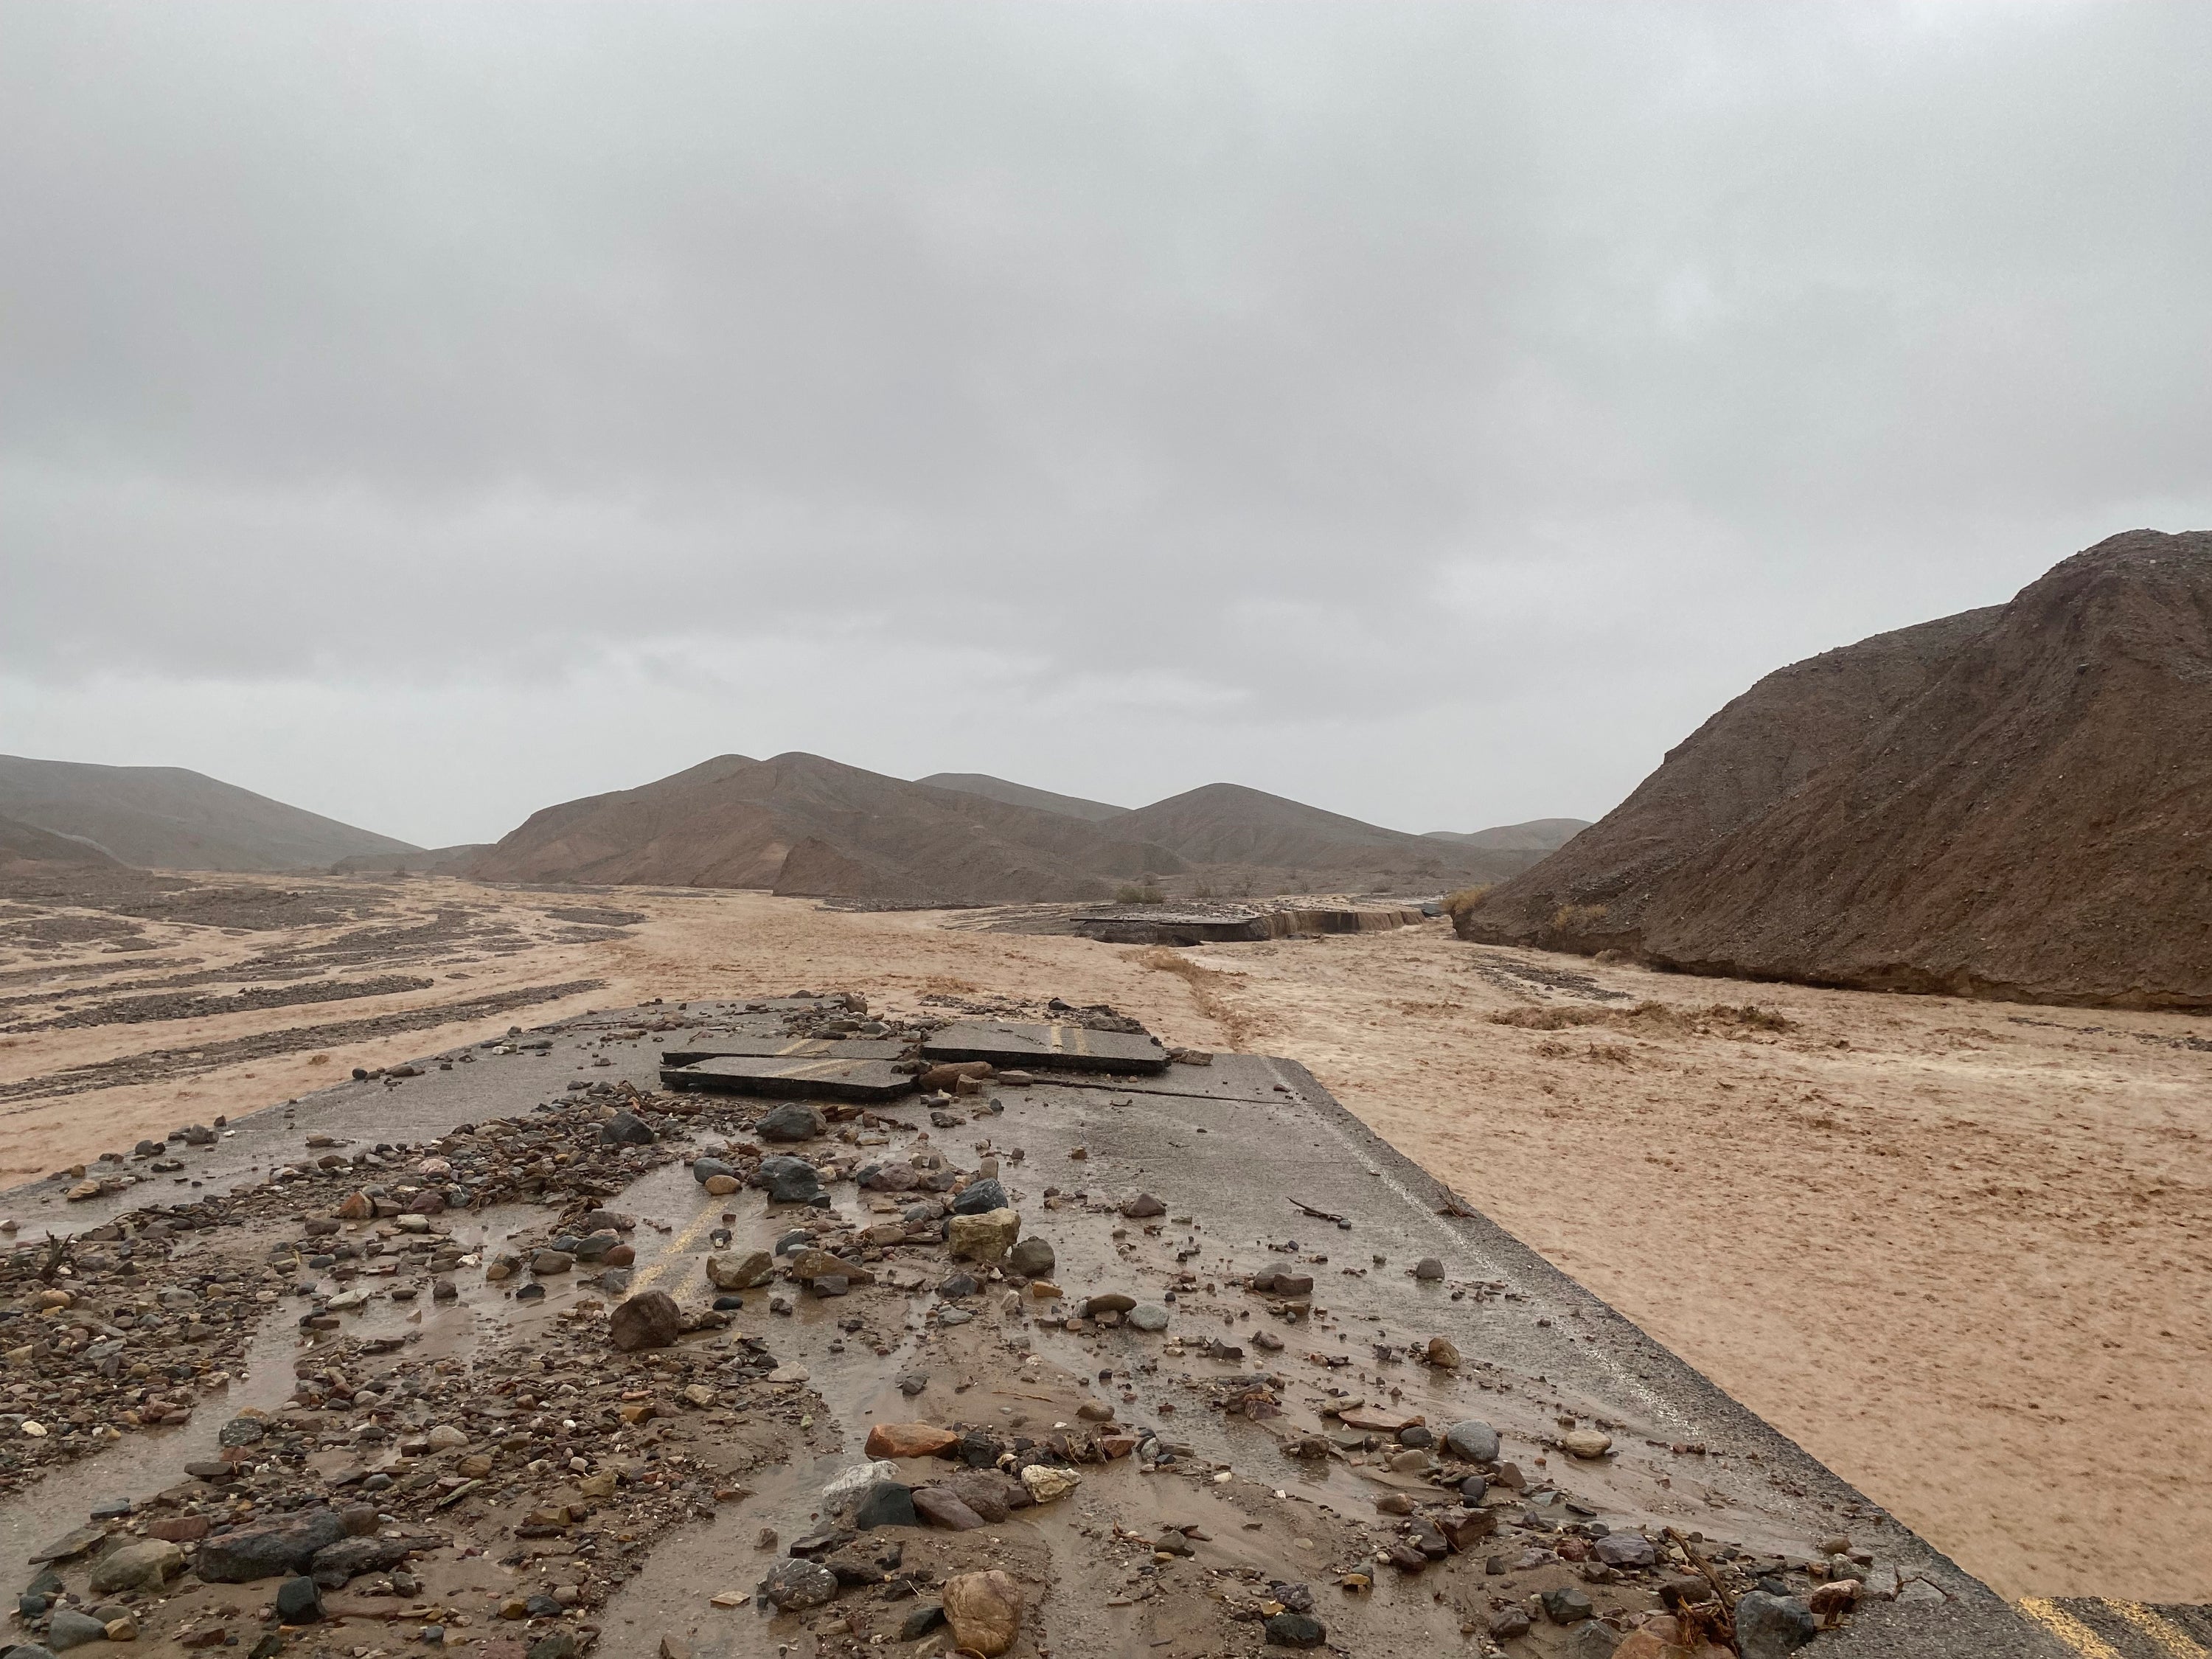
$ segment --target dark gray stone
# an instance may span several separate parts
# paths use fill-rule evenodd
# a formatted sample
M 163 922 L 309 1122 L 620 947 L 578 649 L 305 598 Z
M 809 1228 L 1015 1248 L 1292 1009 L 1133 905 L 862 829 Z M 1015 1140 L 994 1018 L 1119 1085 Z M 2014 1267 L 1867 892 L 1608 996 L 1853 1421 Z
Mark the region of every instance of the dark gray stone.
M 603 1144 L 641 1146 L 655 1144 L 657 1138 L 653 1129 L 635 1114 L 622 1110 L 601 1126 L 600 1139 Z
M 46 1644 L 56 1652 L 64 1651 L 91 1642 L 106 1640 L 106 1628 L 102 1621 L 72 1608 L 64 1608 L 53 1613 L 46 1635 Z
M 851 1524 L 862 1531 L 884 1527 L 915 1528 L 921 1524 L 909 1486 L 896 1482 L 879 1481 L 865 1489 L 851 1512 Z
M 1547 1618 L 1555 1624 L 1565 1626 L 1575 1625 L 1593 1619 L 1595 1609 L 1586 1594 L 1571 1585 L 1543 1591 L 1540 1598 Z
M 1486 1463 L 1496 1462 L 1500 1450 L 1500 1440 L 1495 1430 L 1482 1421 L 1471 1419 L 1453 1425 L 1445 1433 L 1444 1444 L 1454 1455 L 1469 1462 Z
M 194 1567 L 201 1580 L 210 1583 L 243 1583 L 306 1571 L 319 1551 L 345 1536 L 345 1526 L 337 1512 L 319 1508 L 270 1522 L 211 1536 L 200 1545 Z
M 839 1583 L 833 1571 L 817 1561 L 793 1559 L 780 1564 L 760 1583 L 759 1592 L 763 1598 L 782 1611 L 800 1611 L 823 1605 L 836 1595 Z
M 754 1184 L 766 1189 L 770 1202 L 827 1206 L 828 1196 L 821 1186 L 818 1172 L 805 1160 L 787 1155 L 763 1158 Z
M 1756 1589 L 1739 1598 L 1734 1616 L 1741 1659 L 1778 1659 L 1814 1641 L 1819 1625 L 1806 1601 L 1794 1595 L 1777 1595 Z
M 1030 1279 L 1049 1279 L 1056 1267 L 1056 1255 L 1051 1244 L 1042 1238 L 1032 1237 L 1018 1240 L 1008 1253 L 1005 1264 L 1007 1271 Z
M 292 1625 L 319 1622 L 323 1615 L 320 1586 L 315 1577 L 302 1577 L 288 1579 L 279 1587 L 276 1598 L 276 1607 L 281 1622 Z M 366 1540 L 345 1540 L 351 1543 Z
M 1656 1546 L 1642 1534 L 1630 1531 L 1609 1532 L 1596 1540 L 1594 1551 L 1596 1559 L 1607 1566 L 1625 1569 L 1649 1569 L 1656 1564 Z
M 406 1538 L 388 1539 L 372 1535 L 348 1536 L 316 1552 L 310 1565 L 313 1580 L 324 1588 L 337 1589 L 360 1574 L 387 1571 L 398 1565 L 415 1549 L 430 1547 L 443 1540 Z
M 917 1641 L 945 1623 L 945 1615 L 940 1603 L 925 1603 L 910 1609 L 902 1623 L 898 1639 L 902 1642 Z
M 1264 1627 L 1266 1640 L 1272 1644 L 1299 1649 L 1310 1649 L 1321 1646 L 1327 1639 L 1327 1630 L 1322 1621 L 1307 1613 L 1285 1611 L 1267 1619 Z
M 981 1214 L 1002 1208 L 1011 1207 L 1011 1202 L 1002 1184 L 995 1179 L 985 1178 L 972 1182 L 956 1197 L 951 1206 L 953 1213 L 963 1215 Z
M 610 1321 L 610 1335 L 613 1346 L 623 1352 L 672 1346 L 682 1333 L 682 1314 L 677 1304 L 666 1292 L 653 1288 L 626 1299 L 615 1309 Z
M 803 1102 L 784 1102 L 770 1109 L 754 1127 L 754 1133 L 763 1140 L 782 1143 L 796 1142 L 820 1137 L 826 1132 L 826 1121 L 819 1109 Z

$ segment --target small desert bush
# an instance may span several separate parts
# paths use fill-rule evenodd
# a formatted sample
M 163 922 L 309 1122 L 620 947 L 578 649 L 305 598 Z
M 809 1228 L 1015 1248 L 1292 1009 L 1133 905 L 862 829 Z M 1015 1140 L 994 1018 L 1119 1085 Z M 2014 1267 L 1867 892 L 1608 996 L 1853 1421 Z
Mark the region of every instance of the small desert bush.
M 1445 915 L 1455 918 L 1464 912 L 1474 908 L 1486 896 L 1494 884 L 1482 884 L 1457 890 L 1445 896 L 1441 903 Z
M 1559 907 L 1554 913 L 1551 923 L 1553 931 L 1565 933 L 1581 933 L 1594 928 L 1605 920 L 1607 908 L 1601 904 L 1571 904 Z
M 1157 905 L 1164 902 L 1164 895 L 1157 885 L 1148 882 L 1141 884 L 1126 884 L 1118 889 L 1115 895 L 1115 902 L 1126 905 Z

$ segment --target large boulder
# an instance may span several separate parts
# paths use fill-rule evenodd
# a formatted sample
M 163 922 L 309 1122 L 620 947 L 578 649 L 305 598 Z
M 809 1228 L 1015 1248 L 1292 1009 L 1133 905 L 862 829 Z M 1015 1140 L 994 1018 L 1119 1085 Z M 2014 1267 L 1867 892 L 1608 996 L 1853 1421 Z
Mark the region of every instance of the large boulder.
M 754 1125 L 754 1132 L 762 1140 L 781 1143 L 793 1143 L 821 1137 L 827 1130 L 826 1120 L 819 1109 L 803 1102 L 785 1102 L 775 1106 Z
M 101 1558 L 93 1565 L 89 1587 L 94 1594 L 102 1595 L 139 1590 L 159 1592 L 169 1577 L 182 1571 L 185 1563 L 182 1551 L 174 1542 L 150 1540 L 125 1545 Z
M 1795 1596 L 1778 1596 L 1754 1589 L 1739 1599 L 1735 1611 L 1735 1623 L 1741 1659 L 1780 1659 L 1814 1640 L 1819 1626 L 1806 1601 Z
M 717 1291 L 739 1291 L 767 1283 L 773 1272 L 773 1256 L 765 1250 L 757 1250 L 743 1255 L 733 1252 L 709 1254 L 705 1259 L 705 1274 Z
M 200 1578 L 207 1583 L 246 1583 L 282 1575 L 294 1576 L 305 1572 L 318 1552 L 346 1535 L 345 1523 L 335 1511 L 318 1508 L 286 1516 L 276 1521 L 214 1535 L 201 1543 L 193 1567 Z
M 754 1185 L 765 1188 L 770 1203 L 793 1203 L 826 1207 L 830 1198 L 820 1184 L 819 1173 L 805 1159 L 787 1155 L 763 1158 L 754 1177 Z
M 1022 1595 L 1015 1582 L 1003 1571 L 992 1570 L 957 1575 L 946 1580 L 942 1588 L 942 1603 L 957 1648 L 994 1659 L 1010 1650 L 1018 1634 L 1023 1609 Z
M 1022 1221 L 1018 1212 L 1010 1208 L 1003 1208 L 980 1214 L 951 1216 L 947 1222 L 947 1254 L 955 1260 L 970 1260 L 987 1264 L 997 1262 L 1012 1249 L 1018 1236 Z
M 962 1215 L 980 1214 L 1009 1206 L 1009 1198 L 1003 1186 L 997 1179 L 986 1177 L 973 1182 L 955 1198 L 952 1206 L 953 1213 Z
M 616 1308 L 611 1318 L 610 1336 L 614 1347 L 623 1352 L 672 1346 L 682 1333 L 682 1316 L 677 1303 L 665 1291 L 649 1289 L 627 1299 Z

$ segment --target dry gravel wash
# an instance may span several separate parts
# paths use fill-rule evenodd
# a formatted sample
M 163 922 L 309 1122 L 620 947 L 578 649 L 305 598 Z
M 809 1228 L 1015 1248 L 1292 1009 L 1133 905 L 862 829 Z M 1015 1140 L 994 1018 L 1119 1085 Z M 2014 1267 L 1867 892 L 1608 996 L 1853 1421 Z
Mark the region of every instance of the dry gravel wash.
M 344 1018 L 593 978 L 605 988 L 441 1028 L 366 1037 L 64 1097 L 21 1091 L 0 1105 L 0 1165 L 15 1180 L 179 1125 L 304 1093 L 342 1066 L 388 1065 L 439 1045 L 638 999 L 851 985 L 890 1008 L 1048 987 L 1076 1001 L 1113 1001 L 1173 1042 L 1263 1048 L 1302 1060 L 1355 1114 L 2003 1594 L 2198 1601 L 2212 1579 L 2212 1445 L 2203 1434 L 2212 1333 L 2206 1291 L 2212 1196 L 2199 1150 L 2212 1122 L 2212 1024 L 2175 1015 L 2112 1014 L 1679 978 L 1453 941 L 1441 925 L 1385 935 L 1158 951 L 981 932 L 986 916 L 835 913 L 752 894 L 623 891 L 597 899 L 418 880 L 376 887 L 397 910 L 467 904 L 531 937 L 459 969 L 472 978 L 337 1010 Z M 299 1028 L 299 1009 L 0 1036 L 0 1087 L 104 1058 Z M 1689 1010 L 1753 1000 L 1792 1022 L 1786 1030 L 1644 1018 L 1546 1031 L 1490 1020 L 1513 1008 L 1623 1009 L 1645 999 Z M 547 910 L 594 901 L 647 915 L 621 935 L 562 941 Z M 245 957 L 269 940 L 154 925 L 163 953 Z M 43 954 L 31 990 L 79 967 L 143 976 L 148 963 L 86 949 Z

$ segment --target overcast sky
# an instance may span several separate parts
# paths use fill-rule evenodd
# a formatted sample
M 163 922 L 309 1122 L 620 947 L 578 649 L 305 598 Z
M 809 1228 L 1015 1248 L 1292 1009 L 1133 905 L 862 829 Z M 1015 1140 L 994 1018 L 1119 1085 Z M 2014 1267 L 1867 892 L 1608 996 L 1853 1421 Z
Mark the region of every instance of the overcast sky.
M 186 766 L 422 844 L 496 837 L 539 805 L 653 778 L 714 753 L 809 750 L 899 775 L 972 769 L 1130 805 L 1228 778 L 1411 830 L 1604 812 L 1717 706 L 1777 665 L 1881 629 L 2005 598 L 2058 559 L 2118 529 L 2212 526 L 2212 5 L 61 5 L 24 0 L 0 10 L 0 751 Z

